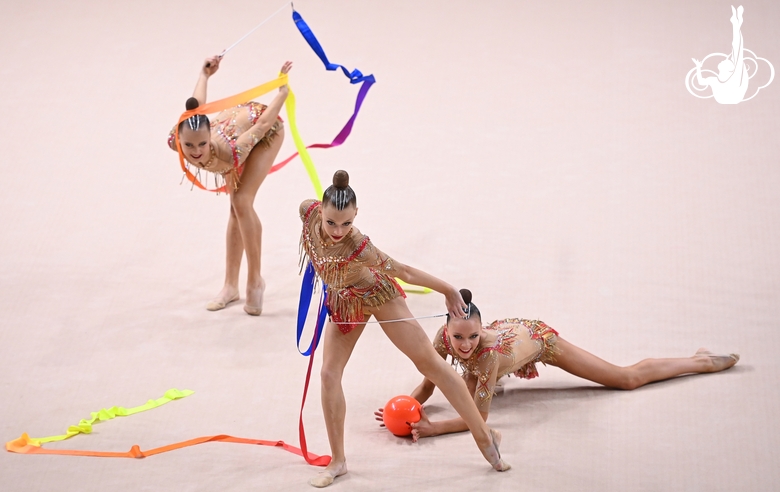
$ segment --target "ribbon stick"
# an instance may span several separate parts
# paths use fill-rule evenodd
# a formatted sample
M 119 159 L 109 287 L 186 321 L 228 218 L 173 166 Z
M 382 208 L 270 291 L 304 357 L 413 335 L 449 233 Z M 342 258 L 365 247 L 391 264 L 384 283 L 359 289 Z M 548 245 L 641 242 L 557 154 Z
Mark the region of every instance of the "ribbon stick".
M 270 16 L 248 32 L 237 41 L 223 51 L 219 56 L 221 58 L 229 51 L 241 42 L 259 28 L 275 16 L 280 12 L 287 7 L 288 4 L 292 5 L 292 2 L 285 2 L 281 7 Z
M 364 76 L 361 71 L 357 69 L 350 71 L 342 65 L 331 63 L 328 59 L 322 47 L 316 37 L 302 17 L 297 11 L 293 10 L 293 19 L 299 31 L 312 49 L 322 61 L 327 71 L 334 71 L 340 68 L 344 75 L 349 78 L 351 84 L 362 83 L 361 87 L 356 98 L 355 109 L 352 115 L 346 124 L 333 140 L 330 144 L 320 143 L 310 145 L 305 148 L 330 148 L 342 145 L 350 135 L 355 121 L 358 115 L 363 102 L 370 88 L 376 81 L 373 75 Z M 299 153 L 295 153 L 272 167 L 270 172 L 274 172 L 282 168 L 296 157 Z M 321 193 L 316 196 L 321 198 Z

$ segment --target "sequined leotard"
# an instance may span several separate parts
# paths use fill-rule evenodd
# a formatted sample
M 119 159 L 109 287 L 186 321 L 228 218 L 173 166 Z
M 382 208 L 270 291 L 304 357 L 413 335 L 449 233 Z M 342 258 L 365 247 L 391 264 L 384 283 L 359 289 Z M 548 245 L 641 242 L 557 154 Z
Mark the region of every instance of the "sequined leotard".
M 303 227 L 300 243 L 302 265 L 310 259 L 318 276 L 327 286 L 327 307 L 334 322 L 360 323 L 365 320 L 364 307 L 377 307 L 392 299 L 405 294 L 394 278 L 397 274 L 394 260 L 373 246 L 368 236 L 363 235 L 355 228 L 336 244 L 332 243 L 322 229 L 321 202 L 314 200 L 306 200 L 300 206 L 299 212 Z M 343 324 L 338 326 L 342 332 L 348 333 L 355 325 Z
M 248 102 L 220 112 L 211 124 L 211 144 L 214 160 L 207 166 L 202 166 L 196 163 L 190 164 L 205 170 L 222 175 L 231 173 L 235 177 L 240 176 L 245 160 L 254 147 L 259 144 L 269 147 L 272 140 L 284 125 L 280 117 L 264 135 L 256 134 L 251 130 L 262 113 L 266 110 L 267 106 L 256 102 Z M 173 150 L 177 150 L 175 144 L 175 127 L 171 131 L 168 138 L 168 146 Z
M 457 353 L 451 345 L 446 325 L 439 330 L 434 339 L 434 347 L 443 358 L 451 355 L 453 365 L 459 365 L 468 384 L 470 379 L 475 386 L 474 400 L 481 412 L 488 412 L 496 382 L 499 378 L 511 373 L 518 377 L 529 379 L 537 377 L 536 362 L 546 363 L 553 360 L 556 352 L 555 345 L 558 333 L 542 321 L 522 319 L 506 319 L 495 321 L 482 329 L 488 334 L 469 358 L 464 360 Z M 484 346 L 486 339 L 491 340 Z

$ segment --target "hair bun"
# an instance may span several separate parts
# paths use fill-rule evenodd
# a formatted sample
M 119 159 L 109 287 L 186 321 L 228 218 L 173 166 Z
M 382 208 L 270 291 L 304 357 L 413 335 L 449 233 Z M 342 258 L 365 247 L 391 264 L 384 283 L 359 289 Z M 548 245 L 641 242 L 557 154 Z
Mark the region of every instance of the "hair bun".
M 346 189 L 349 185 L 349 176 L 347 172 L 343 170 L 339 170 L 334 173 L 332 184 L 335 188 L 340 189 Z
M 193 97 L 189 97 L 191 98 L 188 98 L 185 104 L 186 110 L 188 111 L 193 110 L 199 107 L 199 103 L 197 99 Z
M 463 299 L 463 300 L 466 304 L 470 304 L 472 300 L 473 297 L 471 291 L 467 289 L 460 289 L 460 293 Z

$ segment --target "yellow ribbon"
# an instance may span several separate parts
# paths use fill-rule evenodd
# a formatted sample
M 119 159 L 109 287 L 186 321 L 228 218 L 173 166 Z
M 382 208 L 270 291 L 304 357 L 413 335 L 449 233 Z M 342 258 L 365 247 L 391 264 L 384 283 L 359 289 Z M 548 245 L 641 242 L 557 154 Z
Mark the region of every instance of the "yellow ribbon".
M 104 421 L 111 420 L 118 416 L 128 416 L 137 413 L 155 408 L 174 400 L 180 399 L 195 393 L 190 390 L 169 389 L 162 397 L 155 400 L 149 400 L 146 404 L 129 409 L 122 407 L 115 407 L 101 409 L 97 412 L 91 412 L 91 419 L 82 419 L 78 424 L 68 427 L 66 434 L 39 438 L 28 438 L 27 443 L 39 447 L 45 443 L 60 441 L 67 439 L 79 434 L 90 434 L 92 431 L 92 425 L 97 421 Z
M 299 154 L 310 179 L 315 189 L 315 196 L 322 197 L 323 191 L 320 181 L 312 160 L 304 143 L 297 129 L 295 109 L 296 109 L 296 101 L 295 96 L 288 84 L 289 92 L 285 105 L 290 128 L 296 148 Z
M 396 279 L 401 286 L 405 292 L 424 294 L 427 294 L 433 292 L 433 290 L 429 288 L 415 285 L 407 283 L 399 279 Z

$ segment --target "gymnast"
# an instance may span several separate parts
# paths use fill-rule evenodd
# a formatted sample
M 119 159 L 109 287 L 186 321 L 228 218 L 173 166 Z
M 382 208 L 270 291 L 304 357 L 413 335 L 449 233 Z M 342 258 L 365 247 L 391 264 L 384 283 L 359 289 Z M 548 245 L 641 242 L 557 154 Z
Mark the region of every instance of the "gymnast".
M 239 299 L 238 280 L 242 257 L 246 251 L 248 273 L 244 311 L 248 314 L 258 316 L 262 311 L 265 282 L 261 275 L 261 250 L 262 226 L 253 206 L 257 191 L 267 175 L 281 147 L 284 136 L 283 124 L 278 115 L 287 97 L 288 88 L 285 84 L 268 106 L 254 102 L 248 102 L 223 111 L 210 123 L 206 115 L 196 115 L 179 123 L 179 137 L 182 154 L 190 165 L 214 173 L 224 179 L 226 190 L 230 197 L 230 210 L 226 238 L 226 274 L 223 288 L 206 307 L 209 311 L 216 311 Z M 187 100 L 186 109 L 191 111 L 206 102 L 208 80 L 219 68 L 221 57 L 215 56 L 205 60 L 192 97 Z M 168 146 L 176 150 L 175 131 L 170 132 Z M 281 74 L 287 74 L 293 65 L 288 60 L 281 68 Z
M 511 374 L 529 380 L 538 376 L 536 362 L 556 366 L 576 376 L 616 389 L 632 390 L 652 382 L 664 380 L 685 374 L 711 373 L 728 369 L 738 362 L 739 354 L 716 355 L 701 347 L 692 357 L 682 358 L 646 359 L 627 367 L 615 366 L 560 338 L 555 330 L 538 320 L 510 319 L 496 321 L 483 328 L 479 309 L 471 302 L 473 294 L 465 288 L 459 291 L 468 307 L 466 318 L 447 316 L 447 322 L 434 337 L 433 346 L 442 358 L 452 357 L 452 364 L 462 368 L 463 377 L 484 420 L 487 420 L 496 382 L 502 377 Z M 462 418 L 431 422 L 421 409 L 421 421 L 411 424 L 413 442 L 420 438 L 464 431 L 469 428 Z M 427 378 L 410 394 L 422 405 L 432 394 L 436 383 Z M 382 422 L 383 410 L 374 411 L 377 420 Z
M 422 328 L 409 311 L 403 291 L 394 278 L 427 287 L 444 294 L 448 311 L 453 320 L 463 317 L 467 306 L 456 289 L 438 278 L 394 260 L 376 248 L 369 239 L 353 226 L 358 211 L 355 192 L 349 185 L 349 175 L 344 171 L 336 171 L 332 185 L 325 190 L 321 201 L 307 200 L 302 203 L 299 211 L 303 226 L 301 238 L 302 264 L 310 260 L 320 280 L 327 285 L 327 306 L 331 319 L 326 326 L 323 338 L 323 359 L 321 371 L 321 400 L 333 460 L 324 470 L 309 481 L 315 487 L 328 487 L 337 477 L 347 473 L 344 443 L 346 404 L 341 382 L 344 369 L 356 343 L 370 317 L 375 317 L 392 343 L 408 357 L 427 380 L 434 381 L 461 416 L 464 428 L 470 430 L 485 459 L 498 471 L 508 470 L 510 466 L 501 459 L 498 448 L 501 435 L 489 428 L 477 410 L 464 382 L 436 353 Z

